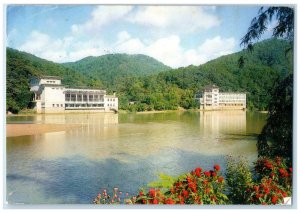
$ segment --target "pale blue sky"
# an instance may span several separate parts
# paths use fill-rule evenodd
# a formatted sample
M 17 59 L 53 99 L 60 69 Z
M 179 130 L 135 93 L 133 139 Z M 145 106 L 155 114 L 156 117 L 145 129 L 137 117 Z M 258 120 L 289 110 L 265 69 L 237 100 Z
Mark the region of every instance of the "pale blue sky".
M 220 56 L 235 52 L 240 50 L 240 40 L 247 30 L 253 17 L 257 15 L 260 6 L 186 6 L 133 6 L 61 5 L 35 6 L 31 5 L 23 6 L 17 6 L 9 5 L 7 9 L 7 46 L 34 54 L 39 57 L 56 62 L 62 62 L 75 61 L 91 55 L 96 56 L 111 53 L 145 54 L 153 57 L 172 67 L 187 66 L 191 64 L 198 65 Z M 264 38 L 271 36 L 269 31 Z

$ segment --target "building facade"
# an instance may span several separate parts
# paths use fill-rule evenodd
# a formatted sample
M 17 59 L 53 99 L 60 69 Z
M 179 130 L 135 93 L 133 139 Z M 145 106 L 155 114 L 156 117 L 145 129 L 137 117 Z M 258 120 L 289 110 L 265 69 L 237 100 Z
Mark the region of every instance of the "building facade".
M 218 87 L 215 85 L 209 85 L 204 88 L 202 92 L 198 93 L 195 95 L 195 99 L 199 102 L 200 108 L 200 109 L 205 110 L 216 110 L 237 109 L 246 109 L 246 93 L 234 92 L 220 92 Z
M 98 112 L 118 112 L 118 99 L 115 94 L 111 95 L 106 95 L 106 90 L 102 90 L 85 88 L 71 88 L 64 86 L 61 82 L 61 78 L 52 76 L 44 76 L 46 77 L 32 79 L 30 83 L 31 91 L 34 92 L 33 102 L 35 103 L 35 108 L 37 113 L 56 113 L 79 112 L 85 112 L 89 111 Z

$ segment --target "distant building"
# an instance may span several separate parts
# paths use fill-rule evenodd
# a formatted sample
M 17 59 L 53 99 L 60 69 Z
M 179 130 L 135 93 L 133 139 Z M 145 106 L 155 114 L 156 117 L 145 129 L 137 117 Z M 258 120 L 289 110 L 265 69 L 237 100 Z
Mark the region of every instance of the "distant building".
M 41 78 L 35 78 L 31 80 L 30 85 L 31 89 L 29 90 L 34 92 L 34 96 L 33 101 L 35 104 L 35 108 L 37 113 L 54 113 L 77 112 L 85 112 L 89 111 L 98 112 L 107 112 L 118 111 L 118 99 L 115 94 L 111 95 L 107 95 L 105 90 L 92 89 L 84 88 L 71 88 L 64 86 L 61 82 L 61 78 L 53 76 L 45 76 Z
M 195 99 L 199 102 L 200 106 L 200 109 L 205 110 L 215 110 L 236 109 L 246 109 L 246 93 L 234 92 L 219 92 L 219 88 L 215 85 L 210 85 L 205 87 L 203 91 L 195 95 Z

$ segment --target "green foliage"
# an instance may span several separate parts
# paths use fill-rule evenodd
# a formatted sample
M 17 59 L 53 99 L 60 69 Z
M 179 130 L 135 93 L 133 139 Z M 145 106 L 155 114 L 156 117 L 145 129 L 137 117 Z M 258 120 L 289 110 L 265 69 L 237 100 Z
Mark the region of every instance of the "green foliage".
M 145 55 L 111 54 L 106 55 L 97 57 L 87 57 L 76 62 L 71 62 L 62 64 L 63 66 L 71 68 L 78 71 L 83 74 L 94 78 L 100 80 L 104 83 L 105 87 L 111 89 L 115 85 L 119 83 L 119 79 L 130 77 L 149 76 L 149 75 L 158 73 L 162 71 L 168 70 L 171 68 L 154 59 Z
M 279 156 L 287 158 L 291 161 L 292 159 L 293 142 L 292 138 L 293 122 L 293 75 L 291 74 L 282 81 L 277 84 L 273 93 L 272 94 L 272 98 L 270 102 L 268 107 L 269 113 L 268 117 L 267 122 L 258 138 L 257 147 L 259 156 L 266 156 L 270 157 Z
M 274 17 L 277 21 L 276 25 L 273 29 L 273 38 L 283 38 L 292 42 L 293 42 L 294 32 L 294 9 L 290 7 L 272 7 L 264 8 L 266 7 L 261 7 L 258 13 L 258 16 L 253 19 L 247 33 L 242 39 L 241 45 L 248 46 L 248 48 L 252 49 L 252 41 L 260 38 L 262 34 L 263 34 L 267 31 L 268 27 Z
M 177 179 L 181 177 L 179 177 L 175 178 L 171 176 L 161 173 L 160 175 L 159 173 L 159 180 L 152 182 L 148 183 L 147 186 L 149 187 L 156 188 L 160 188 L 164 189 L 171 188 Z
M 226 178 L 228 189 L 229 192 L 228 197 L 232 202 L 234 204 L 243 204 L 247 202 L 248 196 L 245 192 L 250 186 L 253 182 L 252 177 L 252 175 L 245 159 L 241 157 L 235 159 L 231 157 L 227 157 L 227 163 Z

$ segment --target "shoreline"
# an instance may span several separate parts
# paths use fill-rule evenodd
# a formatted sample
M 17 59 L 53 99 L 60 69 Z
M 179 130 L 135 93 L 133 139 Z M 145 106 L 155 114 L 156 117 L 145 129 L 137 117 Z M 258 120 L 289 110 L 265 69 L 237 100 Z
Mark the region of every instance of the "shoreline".
M 20 136 L 33 135 L 46 133 L 51 132 L 55 132 L 66 131 L 80 126 L 82 125 L 74 124 L 6 124 L 6 137 L 16 137 Z
M 119 110 L 117 114 L 131 114 L 129 113 L 136 114 L 150 114 L 161 113 L 180 112 L 185 112 L 189 111 L 194 112 L 202 112 L 221 111 L 244 111 L 242 110 L 238 109 L 234 109 L 216 110 L 212 110 L 194 109 L 185 109 L 181 108 L 183 109 L 169 110 L 165 110 L 141 111 L 137 112 L 137 111 L 132 112 L 124 110 Z M 79 112 L 77 113 L 73 112 L 71 113 L 47 113 L 41 114 L 43 113 L 36 114 L 38 113 L 26 114 L 6 114 L 6 117 L 15 116 L 28 116 L 47 115 L 53 115 L 72 114 L 88 114 L 111 113 L 113 112 Z M 256 112 L 266 114 L 268 113 L 268 111 L 264 111 L 256 110 L 253 111 L 249 110 L 246 109 L 245 111 L 252 112 Z

